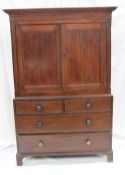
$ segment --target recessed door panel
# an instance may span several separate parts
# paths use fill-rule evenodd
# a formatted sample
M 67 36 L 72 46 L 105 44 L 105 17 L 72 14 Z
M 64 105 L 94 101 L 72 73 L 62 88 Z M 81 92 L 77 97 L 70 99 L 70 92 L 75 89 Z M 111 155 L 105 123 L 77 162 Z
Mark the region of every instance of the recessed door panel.
M 73 91 L 89 93 L 100 93 L 105 91 L 105 87 L 106 75 L 105 77 L 106 69 L 106 53 L 105 55 L 106 50 L 105 27 L 103 26 L 99 23 L 95 24 L 93 23 L 87 24 L 67 24 L 63 26 L 63 34 L 62 32 L 63 38 L 62 44 L 63 46 L 63 53 L 65 50 L 65 56 L 63 56 L 63 66 L 65 70 L 63 75 L 63 79 L 65 83 L 65 88 L 64 86 L 65 91 Z
M 30 94 L 35 94 L 33 95 L 48 93 L 60 92 L 61 90 L 61 73 L 60 52 L 60 27 L 57 25 L 21 25 L 16 28 L 17 41 L 17 45 L 18 55 L 17 54 L 19 71 L 20 76 L 19 83 L 19 94 L 27 95 Z

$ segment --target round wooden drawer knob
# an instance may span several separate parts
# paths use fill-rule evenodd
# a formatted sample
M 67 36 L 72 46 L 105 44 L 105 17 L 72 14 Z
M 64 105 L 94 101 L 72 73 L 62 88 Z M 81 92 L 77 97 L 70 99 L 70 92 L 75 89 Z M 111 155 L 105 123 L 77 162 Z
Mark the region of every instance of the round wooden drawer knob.
M 43 108 L 39 103 L 37 106 L 36 104 L 35 110 L 36 108 L 36 112 L 40 112 L 44 109 Z
M 89 102 L 88 102 L 85 104 L 85 108 L 88 110 L 92 109 L 92 104 Z
M 42 141 L 41 142 L 40 140 L 38 144 L 39 148 L 43 148 L 44 145 Z
M 91 146 L 92 143 L 91 140 L 86 140 L 86 146 Z
M 92 121 L 89 119 L 88 118 L 85 122 L 85 123 L 87 126 L 91 126 L 92 125 Z
M 43 124 L 43 122 L 42 121 L 38 121 L 37 123 L 36 121 L 36 127 L 38 128 L 42 128 Z

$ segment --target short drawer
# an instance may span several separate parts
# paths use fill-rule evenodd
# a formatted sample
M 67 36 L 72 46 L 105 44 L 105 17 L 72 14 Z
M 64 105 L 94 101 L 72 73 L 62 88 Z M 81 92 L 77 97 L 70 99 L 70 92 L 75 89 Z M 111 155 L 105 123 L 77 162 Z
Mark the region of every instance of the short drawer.
M 15 113 L 18 114 L 38 114 L 53 113 L 61 113 L 62 111 L 62 101 L 60 100 L 61 101 L 55 100 L 49 100 L 51 101 L 47 100 L 49 101 L 43 100 L 45 101 L 15 101 Z
M 22 135 L 18 136 L 18 142 L 19 152 L 22 153 L 49 153 L 63 152 L 67 153 L 72 152 L 84 152 L 104 151 L 111 150 L 111 133 L 109 132 L 102 133 L 104 132 L 100 133 L 88 133 L 70 134 L 62 134 L 44 135 Z
M 35 115 L 23 116 L 16 116 L 15 121 L 16 119 L 16 131 L 19 133 L 53 133 L 80 132 L 84 132 L 111 131 L 112 127 L 112 117 L 111 113 L 92 113 L 94 114 L 88 113 L 87 114 L 77 115 L 60 115 L 54 116 L 56 115 L 46 116 Z
M 91 112 L 98 111 L 105 112 L 112 111 L 112 97 L 101 97 L 95 98 L 97 97 L 91 98 L 92 97 L 88 98 L 84 98 L 76 99 L 66 100 L 65 103 L 65 111 L 68 112 Z

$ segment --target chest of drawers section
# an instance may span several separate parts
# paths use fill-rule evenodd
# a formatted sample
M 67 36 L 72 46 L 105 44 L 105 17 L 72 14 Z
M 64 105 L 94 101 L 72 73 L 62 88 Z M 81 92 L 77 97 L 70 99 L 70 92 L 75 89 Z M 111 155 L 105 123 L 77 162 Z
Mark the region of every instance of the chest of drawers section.
M 112 141 L 111 137 L 112 127 L 112 96 L 94 96 L 96 97 L 86 96 L 75 96 L 73 97 L 52 97 L 51 99 L 41 98 L 27 98 L 21 99 L 19 98 L 14 101 L 15 111 L 15 119 L 17 135 L 18 144 L 18 148 L 22 156 L 28 155 L 43 156 L 56 156 L 60 155 L 63 156 L 65 155 L 96 154 L 104 153 L 108 155 L 112 150 Z M 108 157 L 109 161 L 111 159 Z

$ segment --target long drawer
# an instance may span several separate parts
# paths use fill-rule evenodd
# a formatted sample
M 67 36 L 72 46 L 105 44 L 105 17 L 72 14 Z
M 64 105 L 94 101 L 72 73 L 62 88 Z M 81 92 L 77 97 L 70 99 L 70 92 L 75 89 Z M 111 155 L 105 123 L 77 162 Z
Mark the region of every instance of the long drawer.
M 88 114 L 76 115 L 53 115 L 49 116 L 37 115 L 27 115 L 29 116 L 24 115 L 20 116 L 16 116 L 15 120 L 16 122 L 16 129 L 18 133 L 58 133 L 77 132 L 85 132 L 104 131 L 111 131 L 112 127 L 112 117 L 111 113 L 86 113 Z
M 111 134 L 112 133 L 108 132 L 100 133 L 90 133 L 66 134 L 62 134 L 44 135 L 22 135 L 18 136 L 18 146 L 21 154 L 22 153 L 40 153 L 59 152 L 68 152 L 66 153 L 73 152 L 87 152 L 93 151 L 91 152 L 98 151 L 106 151 L 111 150 Z

